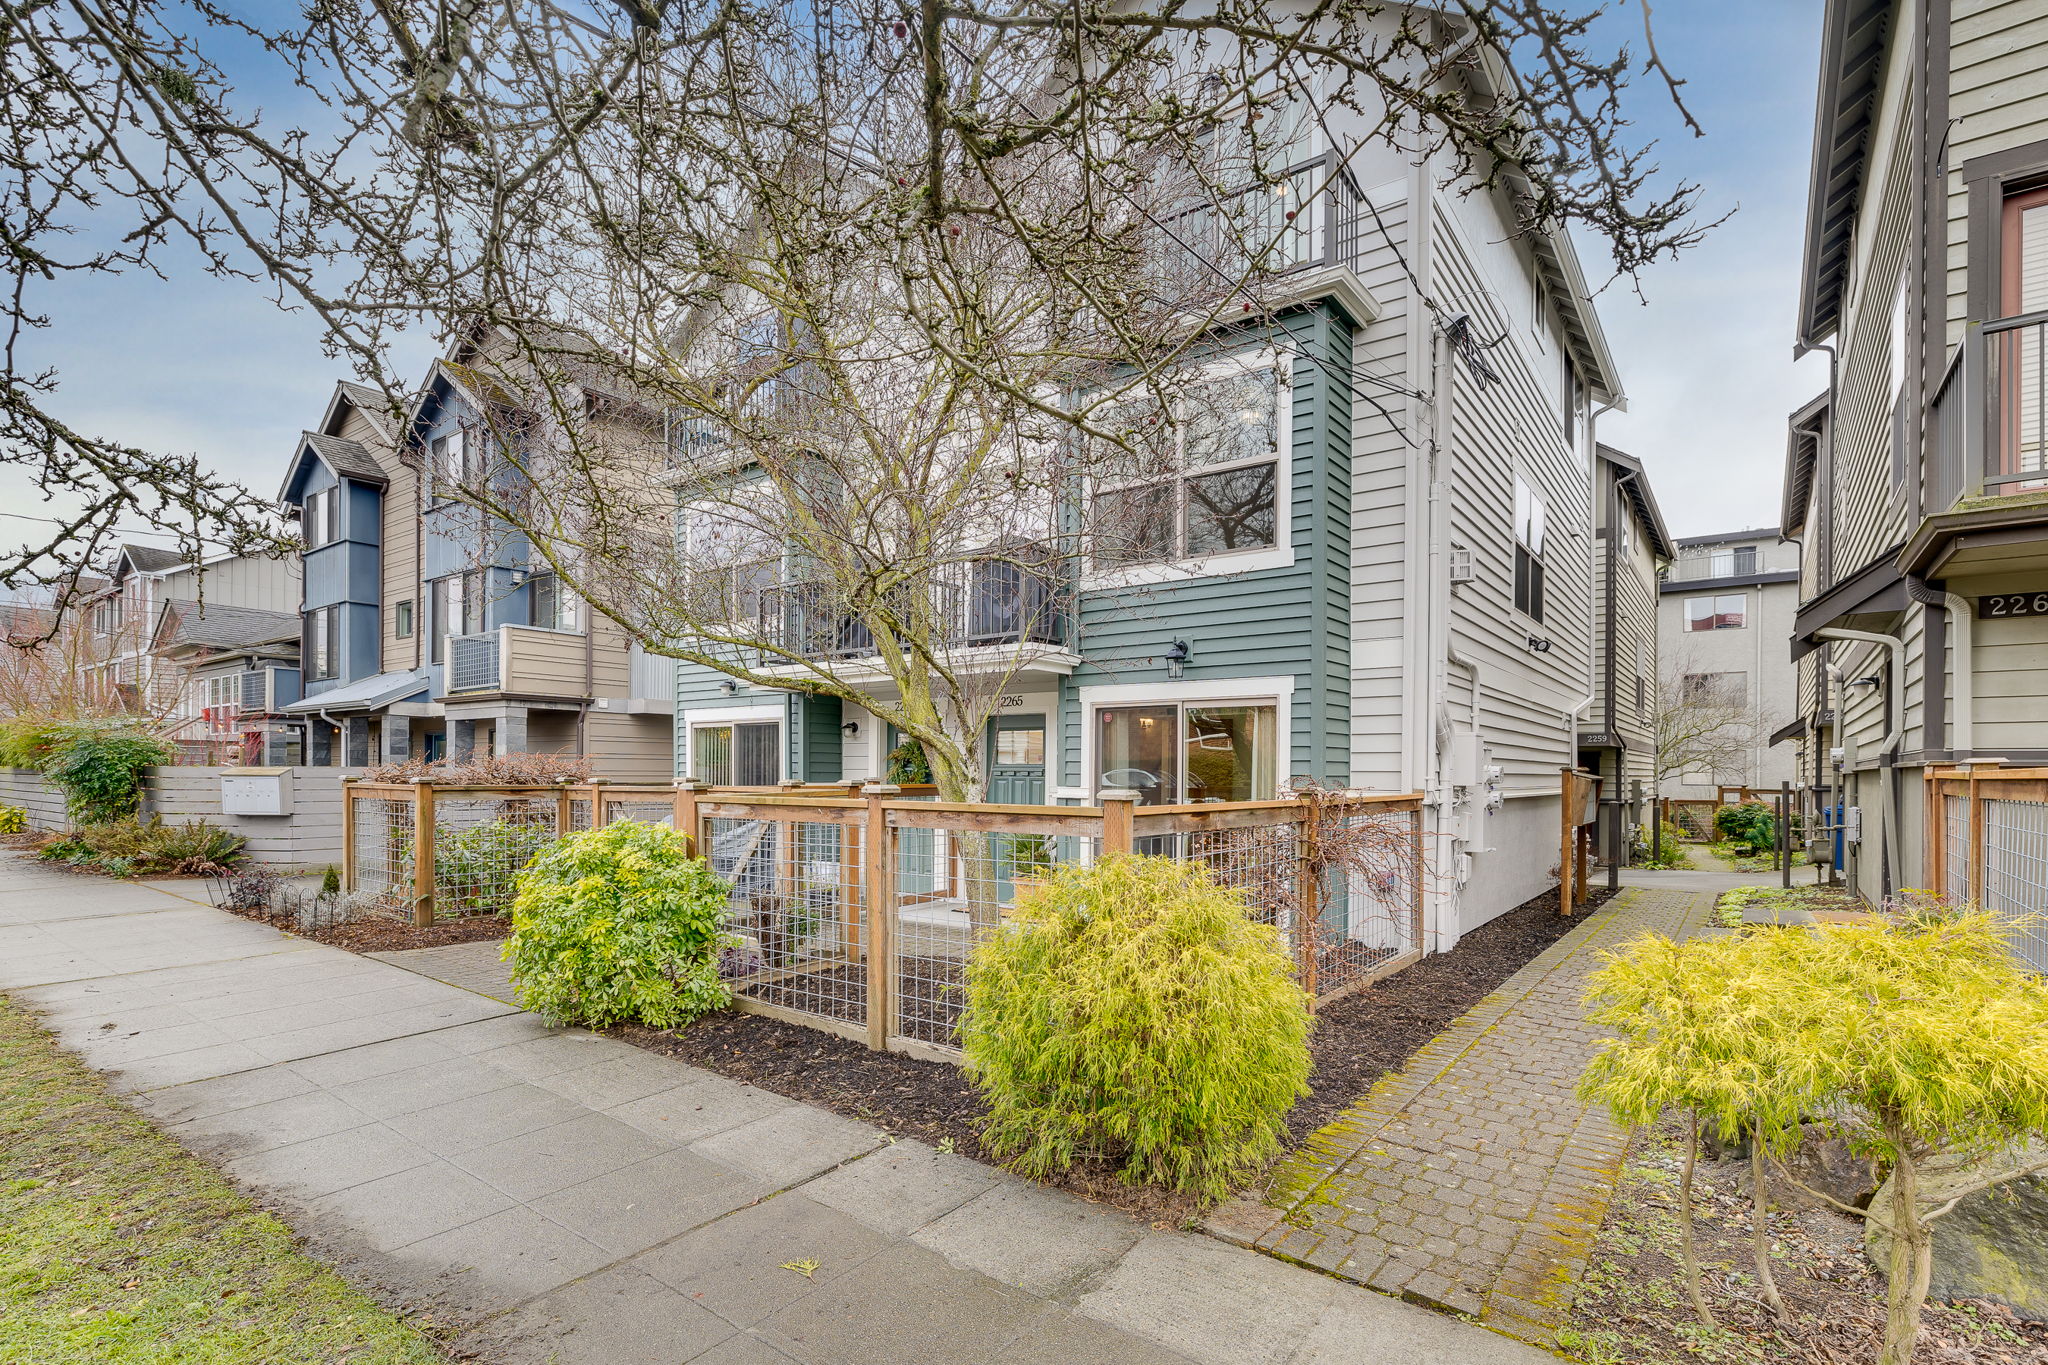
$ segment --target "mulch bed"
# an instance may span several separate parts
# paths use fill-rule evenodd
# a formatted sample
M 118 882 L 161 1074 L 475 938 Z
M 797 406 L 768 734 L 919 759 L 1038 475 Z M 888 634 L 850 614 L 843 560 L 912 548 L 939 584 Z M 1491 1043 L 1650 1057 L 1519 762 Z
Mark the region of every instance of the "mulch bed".
M 863 1045 L 799 1025 L 723 1010 L 674 1032 L 629 1025 L 611 1029 L 613 1037 L 977 1160 L 990 1161 L 978 1137 L 979 1096 L 958 1066 L 869 1051 Z M 1465 937 L 1448 953 L 1436 954 L 1356 994 L 1332 1002 L 1319 1011 L 1311 1038 L 1311 1092 L 1288 1115 L 1288 1133 L 1297 1144 L 1370 1089 L 1383 1073 L 1398 1069 L 1430 1039 L 1553 942 L 1585 920 L 1588 910 L 1569 920 L 1557 917 L 1555 891 L 1527 902 Z M 1085 1197 L 1116 1206 L 1164 1226 L 1190 1222 L 1199 1210 L 1189 1198 L 1123 1184 L 1109 1166 L 1083 1163 L 1057 1184 Z M 1595 908 L 1612 894 L 1603 888 L 1591 894 Z
M 1745 1160 L 1701 1160 L 1695 1183 L 1695 1232 L 1706 1294 L 1724 1330 L 1709 1332 L 1695 1319 L 1679 1273 L 1676 1173 L 1683 1144 L 1682 1124 L 1669 1118 L 1643 1135 L 1623 1174 L 1559 1338 L 1575 1358 L 1621 1365 L 1687 1365 L 1700 1360 L 1778 1365 L 1840 1365 L 1877 1360 L 1884 1330 L 1885 1283 L 1863 1251 L 1860 1221 L 1826 1208 L 1774 1210 L 1769 1221 L 1774 1246 L 1773 1275 L 1791 1316 L 1781 1321 L 1770 1311 L 1755 1286 L 1751 1240 L 1753 1212 Z M 2022 1322 L 2001 1304 L 1967 1300 L 1953 1306 L 1929 1303 L 1914 1356 L 1916 1365 L 2015 1365 L 2048 1361 L 2048 1324 Z
M 443 918 L 424 928 L 398 918 L 374 915 L 342 923 L 309 927 L 301 925 L 292 914 L 220 906 L 225 911 L 305 938 L 358 953 L 397 951 L 507 938 L 513 931 L 508 917 L 501 915 L 479 915 Z

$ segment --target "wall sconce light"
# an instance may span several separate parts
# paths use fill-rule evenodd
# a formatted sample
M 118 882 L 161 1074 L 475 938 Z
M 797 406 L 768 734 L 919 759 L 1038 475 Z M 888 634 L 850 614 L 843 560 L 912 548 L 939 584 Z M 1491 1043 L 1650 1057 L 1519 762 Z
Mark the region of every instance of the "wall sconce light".
M 723 695 L 729 697 L 735 696 L 739 688 L 736 680 L 728 678 L 720 682 L 720 690 Z
M 1552 650 L 1552 643 L 1549 639 L 1530 635 L 1526 640 L 1526 645 L 1530 652 L 1544 655 Z
M 1184 677 L 1185 665 L 1192 655 L 1191 646 L 1184 640 L 1174 639 L 1165 653 L 1169 677 L 1176 680 Z
M 1881 685 L 1881 679 L 1875 675 L 1848 680 L 1846 685 L 1852 687 L 1865 687 L 1876 689 Z
M 856 721 L 845 721 L 840 727 L 842 734 L 848 738 L 856 737 L 860 731 L 860 724 Z

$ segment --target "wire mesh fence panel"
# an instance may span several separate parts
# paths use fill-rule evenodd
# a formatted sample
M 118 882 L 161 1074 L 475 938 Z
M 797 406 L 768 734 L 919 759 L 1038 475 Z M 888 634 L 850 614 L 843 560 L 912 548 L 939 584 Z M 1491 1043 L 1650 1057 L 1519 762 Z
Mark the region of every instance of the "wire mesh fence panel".
M 1319 996 L 1363 981 L 1384 965 L 1419 948 L 1421 875 L 1419 819 L 1411 812 L 1359 811 L 1325 815 L 1316 825 L 1313 856 L 1319 882 L 1312 916 L 1304 926 L 1313 963 L 1313 988 Z M 1301 946 L 1297 940 L 1297 961 L 1301 961 Z
M 438 918 L 509 912 L 516 890 L 516 876 L 531 859 L 558 839 L 558 806 L 555 794 L 469 794 L 439 793 L 434 804 L 434 862 L 435 910 Z
M 1943 890 L 1951 902 L 1961 904 L 1969 899 L 1969 872 L 1972 856 L 1970 837 L 1970 800 L 1965 796 L 1945 794 L 1943 812 L 1945 884 Z
M 975 944 L 1015 912 L 1017 900 L 1066 866 L 1091 864 L 1099 854 L 1100 839 L 1085 835 L 1029 829 L 900 828 L 895 831 L 897 903 L 893 916 L 894 996 L 890 1035 L 940 1049 L 957 1050 L 956 1024 L 965 1006 L 966 963 Z
M 2048 802 L 1991 799 L 1983 802 L 1983 908 L 2014 924 L 2013 946 L 2023 960 L 2035 971 L 2048 971 L 2048 891 Z
M 413 804 L 410 800 L 376 797 L 346 797 L 353 802 L 352 847 L 349 852 L 355 893 L 393 914 L 411 914 L 414 889 L 413 831 Z
M 1717 805 L 1709 801 L 1673 800 L 1669 802 L 1669 820 L 1689 840 L 1711 841 L 1714 832 L 1713 823 Z
M 569 832 L 587 831 L 593 827 L 593 801 L 587 797 L 572 797 L 569 804 Z
M 1251 916 L 1291 937 L 1293 931 L 1302 845 L 1299 827 L 1290 813 L 1270 823 L 1234 828 L 1144 837 L 1135 841 L 1138 853 L 1152 852 L 1203 866 L 1219 885 L 1242 893 Z
M 646 798 L 644 799 L 606 800 L 605 805 L 607 823 L 625 819 L 674 827 L 674 802 L 672 798 Z
M 864 870 L 861 832 L 832 822 L 720 816 L 703 820 L 702 847 L 714 870 L 731 884 L 725 928 L 737 941 L 722 951 L 720 973 L 736 994 L 785 1009 L 857 1027 L 866 1026 L 868 986 L 864 933 Z

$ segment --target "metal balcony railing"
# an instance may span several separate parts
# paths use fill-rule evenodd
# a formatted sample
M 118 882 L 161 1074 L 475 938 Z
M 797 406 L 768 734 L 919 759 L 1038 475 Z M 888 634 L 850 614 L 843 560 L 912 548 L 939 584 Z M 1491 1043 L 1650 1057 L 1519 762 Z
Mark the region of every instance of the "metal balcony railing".
M 2048 329 L 2048 313 L 2035 313 L 1983 323 L 1981 331 L 1986 352 L 1989 423 L 1984 451 L 1982 490 L 1987 494 L 2013 493 L 2048 487 Z
M 1698 581 L 1749 576 L 1763 573 L 1790 572 L 1797 569 L 1796 556 L 1787 552 L 1783 562 L 1773 562 L 1773 556 L 1758 546 L 1754 552 L 1679 557 L 1666 568 L 1663 578 L 1670 582 Z
M 1070 641 L 1071 613 L 1048 577 L 1008 561 L 986 560 L 943 566 L 924 584 L 928 599 L 922 606 L 909 598 L 894 614 L 934 648 L 968 648 L 1029 644 L 1065 648 Z M 765 639 L 779 649 L 808 659 L 851 659 L 874 656 L 877 648 L 869 625 L 846 607 L 833 585 L 813 582 L 782 585 L 762 590 L 760 625 Z
M 449 637 L 447 641 L 445 690 L 449 694 L 495 691 L 501 688 L 501 631 L 495 630 L 477 634 Z
M 1281 273 L 1356 263 L 1360 250 L 1362 193 L 1335 151 L 1290 166 L 1270 184 L 1248 186 L 1223 196 L 1220 204 L 1203 206 L 1162 220 L 1159 225 L 1169 270 L 1213 277 L 1220 273 L 1234 279 L 1252 270 Z

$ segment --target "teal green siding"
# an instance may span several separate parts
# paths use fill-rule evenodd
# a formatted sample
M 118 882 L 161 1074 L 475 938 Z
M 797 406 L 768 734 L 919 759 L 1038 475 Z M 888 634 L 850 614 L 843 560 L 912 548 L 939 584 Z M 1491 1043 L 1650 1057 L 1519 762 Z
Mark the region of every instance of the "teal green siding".
M 788 771 L 805 782 L 837 782 L 843 777 L 841 724 L 843 717 L 842 701 L 835 697 L 808 697 L 791 693 L 785 731 L 790 747 Z
M 1290 567 L 1134 589 L 1084 594 L 1080 606 L 1082 664 L 1061 685 L 1060 783 L 1081 786 L 1078 687 L 1168 681 L 1165 651 L 1177 637 L 1192 646 L 1182 681 L 1284 675 L 1295 676 L 1288 761 L 1279 776 L 1309 775 L 1341 785 L 1349 776 L 1350 672 L 1350 526 L 1352 395 L 1336 375 L 1349 374 L 1353 326 L 1333 304 L 1283 317 L 1275 334 L 1281 345 L 1306 351 L 1325 363 L 1299 357 L 1292 369 L 1290 528 L 1295 561 Z

